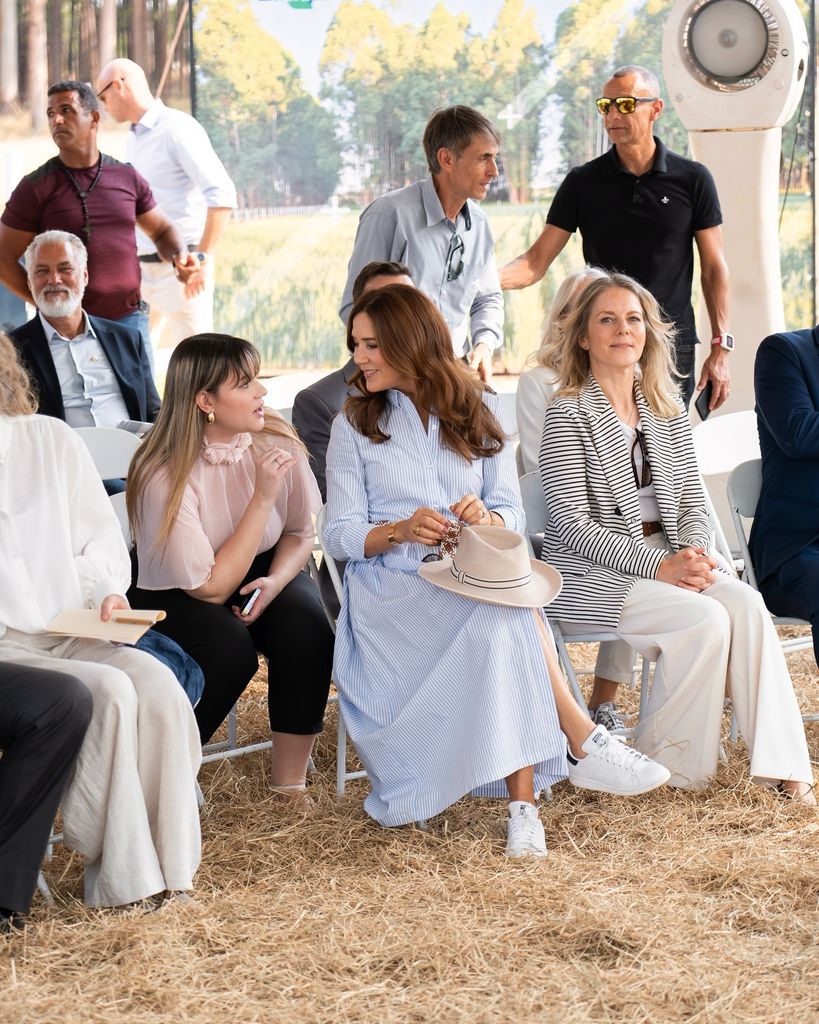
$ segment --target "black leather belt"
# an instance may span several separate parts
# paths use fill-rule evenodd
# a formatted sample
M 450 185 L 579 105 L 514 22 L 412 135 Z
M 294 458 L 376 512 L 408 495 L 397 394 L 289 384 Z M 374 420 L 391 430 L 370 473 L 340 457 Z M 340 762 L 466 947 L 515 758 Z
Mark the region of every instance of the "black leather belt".
M 650 536 L 659 533 L 663 531 L 662 523 L 658 521 L 652 522 L 642 522 L 642 532 L 644 537 Z
M 159 263 L 164 262 L 161 256 L 157 253 L 153 253 L 151 254 L 139 255 L 138 258 L 139 262 L 144 263 Z M 193 252 L 197 251 L 198 247 L 194 245 L 190 244 L 187 246 L 188 252 Z

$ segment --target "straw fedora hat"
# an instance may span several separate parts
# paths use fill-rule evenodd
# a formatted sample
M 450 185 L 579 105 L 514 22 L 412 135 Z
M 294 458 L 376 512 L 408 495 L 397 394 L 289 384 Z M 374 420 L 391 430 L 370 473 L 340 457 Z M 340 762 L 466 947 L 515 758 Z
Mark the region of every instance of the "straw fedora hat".
M 530 559 L 525 539 L 510 529 L 493 526 L 476 526 L 462 529 L 457 550 L 453 558 L 431 563 L 424 563 L 419 568 L 419 574 L 434 585 L 475 600 L 489 603 L 521 607 L 539 607 L 547 605 L 556 598 L 562 587 L 562 577 L 556 569 L 540 561 Z

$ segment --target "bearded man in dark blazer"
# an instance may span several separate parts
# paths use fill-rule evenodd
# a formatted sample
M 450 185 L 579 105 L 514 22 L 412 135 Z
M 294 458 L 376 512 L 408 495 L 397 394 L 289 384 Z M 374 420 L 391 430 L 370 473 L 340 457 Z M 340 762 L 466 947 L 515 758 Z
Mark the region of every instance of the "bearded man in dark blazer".
M 125 420 L 154 422 L 160 406 L 144 344 L 137 329 L 87 314 L 82 308 L 82 299 L 88 279 L 86 247 L 78 237 L 67 232 L 54 230 L 37 234 L 26 250 L 24 258 L 29 286 L 39 311 L 30 321 L 9 333 L 36 392 L 40 413 L 62 419 L 72 427 L 88 426 L 115 427 Z

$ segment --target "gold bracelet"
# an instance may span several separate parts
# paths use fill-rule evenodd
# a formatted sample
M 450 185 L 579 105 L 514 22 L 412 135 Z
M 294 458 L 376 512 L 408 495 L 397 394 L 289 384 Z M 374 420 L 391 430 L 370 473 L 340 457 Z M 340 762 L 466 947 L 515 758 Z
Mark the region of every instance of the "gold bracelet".
M 388 539 L 389 546 L 398 545 L 401 543 L 395 536 L 395 531 L 397 526 L 397 522 L 391 522 L 389 524 Z

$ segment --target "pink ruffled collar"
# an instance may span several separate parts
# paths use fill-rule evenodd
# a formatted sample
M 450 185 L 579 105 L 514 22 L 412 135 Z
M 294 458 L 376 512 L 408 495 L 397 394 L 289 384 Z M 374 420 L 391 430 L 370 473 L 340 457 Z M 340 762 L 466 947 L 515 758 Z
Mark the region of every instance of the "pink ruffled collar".
M 252 445 L 252 437 L 250 433 L 239 433 L 229 443 L 207 443 L 203 440 L 201 453 L 204 460 L 212 465 L 235 464 L 241 460 L 245 452 Z

